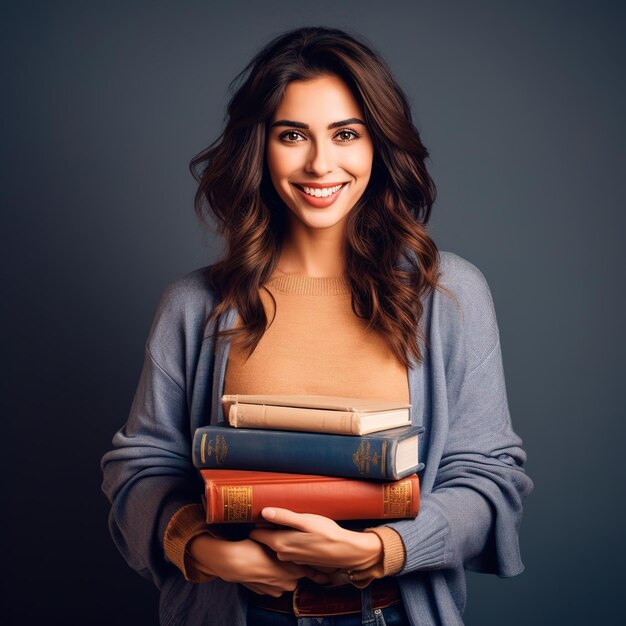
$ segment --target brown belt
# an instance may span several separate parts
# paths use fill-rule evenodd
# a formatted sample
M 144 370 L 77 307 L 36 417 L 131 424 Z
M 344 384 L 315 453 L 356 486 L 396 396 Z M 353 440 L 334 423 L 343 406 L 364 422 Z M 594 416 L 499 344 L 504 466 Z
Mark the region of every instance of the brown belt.
M 249 593 L 249 603 L 257 607 L 298 616 L 322 616 L 361 613 L 361 590 L 350 584 L 331 587 L 320 586 L 305 578 L 293 592 L 286 592 L 277 598 L 267 595 Z M 397 582 L 393 577 L 386 577 L 381 579 L 374 579 L 371 584 L 372 602 L 372 609 L 383 609 L 402 600 Z

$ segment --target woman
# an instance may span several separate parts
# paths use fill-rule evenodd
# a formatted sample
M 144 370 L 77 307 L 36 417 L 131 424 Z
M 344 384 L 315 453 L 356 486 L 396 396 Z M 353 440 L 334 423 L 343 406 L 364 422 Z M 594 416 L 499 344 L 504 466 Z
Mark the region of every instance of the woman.
M 413 124 L 406 98 L 381 58 L 360 39 L 339 30 L 319 27 L 286 32 L 267 44 L 239 75 L 247 76 L 229 101 L 227 125 L 220 139 L 192 161 L 193 173 L 201 166 L 195 207 L 202 219 L 212 214 L 227 245 L 223 260 L 178 279 L 165 290 L 149 334 L 143 370 L 127 424 L 113 437 L 114 448 L 103 457 L 104 491 L 112 503 L 110 527 L 114 541 L 130 565 L 161 589 L 161 624 L 307 624 L 308 615 L 326 618 L 328 624 L 462 624 L 466 588 L 463 568 L 510 577 L 523 571 L 517 534 L 523 502 L 534 486 L 523 469 L 526 456 L 512 427 L 507 405 L 497 324 L 488 284 L 476 267 L 452 253 L 440 253 L 425 229 L 436 192 L 424 164 L 428 154 Z M 225 421 L 220 400 L 223 393 L 303 393 L 410 400 L 412 422 L 426 427 L 418 451 L 424 463 L 419 516 L 360 531 L 347 529 L 324 517 L 266 508 L 263 517 L 280 526 L 254 529 L 248 537 L 231 542 L 213 533 L 203 520 L 200 479 L 191 463 L 190 443 L 195 427 Z

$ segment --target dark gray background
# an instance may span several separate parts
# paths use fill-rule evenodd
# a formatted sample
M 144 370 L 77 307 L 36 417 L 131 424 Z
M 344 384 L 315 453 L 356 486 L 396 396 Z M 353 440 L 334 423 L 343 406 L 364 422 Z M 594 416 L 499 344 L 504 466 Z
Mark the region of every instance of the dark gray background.
M 100 491 L 99 460 L 127 416 L 139 375 L 146 336 L 160 294 L 169 281 L 214 259 L 219 247 L 199 228 L 191 205 L 195 185 L 187 169 L 189 159 L 214 139 L 221 129 L 228 83 L 267 39 L 290 27 L 329 24 L 363 34 L 384 56 L 411 99 L 416 123 L 431 154 L 431 171 L 439 190 L 431 228 L 440 248 L 457 252 L 482 269 L 492 289 L 500 326 L 511 412 L 528 454 L 527 470 L 537 486 L 526 504 L 520 535 L 526 571 L 512 580 L 470 573 L 466 620 L 469 625 L 617 624 L 621 609 L 624 508 L 621 475 L 625 431 L 622 398 L 624 223 L 624 11 L 620 2 L 314 2 L 308 9 L 296 2 L 206 2 L 3 2 L 0 29 L 2 45 L 2 249 L 3 351 L 7 357 L 2 398 L 2 556 L 9 620 L 13 624 L 156 624 L 157 595 L 150 585 L 127 567 L 111 542 L 106 523 L 109 505 Z

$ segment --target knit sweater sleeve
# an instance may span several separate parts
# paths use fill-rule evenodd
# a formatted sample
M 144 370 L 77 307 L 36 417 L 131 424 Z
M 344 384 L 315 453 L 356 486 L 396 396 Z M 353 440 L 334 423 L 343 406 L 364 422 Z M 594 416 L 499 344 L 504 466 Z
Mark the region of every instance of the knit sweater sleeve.
M 399 534 L 394 530 L 384 525 L 365 529 L 366 532 L 373 532 L 380 538 L 383 549 L 383 555 L 379 562 L 363 570 L 353 570 L 348 573 L 350 582 L 356 587 L 363 588 L 367 586 L 375 579 L 397 574 L 403 568 L 406 556 L 403 543 Z
M 178 567 L 187 582 L 208 582 L 216 579 L 216 576 L 206 574 L 195 566 L 195 561 L 187 548 L 192 539 L 202 534 L 215 535 L 205 520 L 204 507 L 200 504 L 190 504 L 182 507 L 171 517 L 164 534 L 164 551 L 168 560 Z
M 483 275 L 470 263 L 455 256 L 446 263 L 455 273 L 450 285 L 455 293 L 455 299 L 433 299 L 430 334 L 431 366 L 430 378 L 432 405 L 431 409 L 429 447 L 423 479 L 419 514 L 416 519 L 393 522 L 386 525 L 398 532 L 405 547 L 406 559 L 399 575 L 414 571 L 460 567 L 507 577 L 519 574 L 524 568 L 520 555 L 518 535 L 524 498 L 533 490 L 533 484 L 523 468 L 526 458 L 521 439 L 513 430 L 507 401 L 499 335 L 491 293 Z
M 168 286 L 163 294 L 146 343 L 143 367 L 126 424 L 113 436 L 113 448 L 103 456 L 101 463 L 103 474 L 102 488 L 111 503 L 108 525 L 115 544 L 131 568 L 150 580 L 159 588 L 174 566 L 166 557 L 163 546 L 166 527 L 174 514 L 186 505 L 199 504 L 202 491 L 201 480 L 191 461 L 191 440 L 186 383 L 186 365 L 194 338 L 184 334 L 189 331 L 188 311 L 197 309 L 204 314 L 204 308 L 185 306 L 191 296 L 182 279 Z

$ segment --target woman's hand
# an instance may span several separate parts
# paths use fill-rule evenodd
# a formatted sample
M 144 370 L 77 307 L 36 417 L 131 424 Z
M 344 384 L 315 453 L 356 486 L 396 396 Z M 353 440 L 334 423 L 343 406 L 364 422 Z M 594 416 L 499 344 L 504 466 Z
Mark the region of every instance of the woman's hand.
M 272 523 L 291 527 L 291 529 L 272 529 L 256 528 L 250 534 L 250 538 L 267 546 L 274 552 L 280 561 L 320 568 L 337 568 L 346 570 L 365 569 L 380 562 L 383 557 L 383 549 L 381 540 L 375 533 L 351 531 L 343 528 L 332 520 L 321 515 L 296 513 L 287 509 L 271 507 L 265 507 L 262 512 L 263 518 Z
M 287 562 L 282 562 L 265 546 L 250 539 L 239 541 L 226 541 L 204 534 L 196 537 L 188 544 L 188 551 L 194 567 L 205 574 L 216 576 L 228 582 L 238 582 L 257 593 L 279 597 L 283 592 L 294 590 L 300 578 L 308 577 L 320 584 L 330 583 L 330 577 L 310 567 Z

